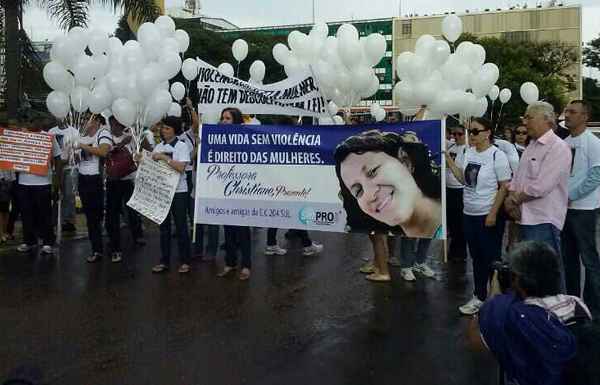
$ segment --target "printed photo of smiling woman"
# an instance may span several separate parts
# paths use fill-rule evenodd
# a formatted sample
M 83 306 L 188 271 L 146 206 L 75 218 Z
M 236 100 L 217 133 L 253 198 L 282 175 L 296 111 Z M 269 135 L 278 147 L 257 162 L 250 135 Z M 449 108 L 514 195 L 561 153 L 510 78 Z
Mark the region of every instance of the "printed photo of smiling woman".
M 400 134 L 375 130 L 370 130 L 348 138 L 337 146 L 335 151 L 336 173 L 339 180 L 341 197 L 347 216 L 347 225 L 354 231 L 362 231 L 387 230 L 415 238 L 441 238 L 443 234 L 442 227 L 441 183 L 439 174 L 435 173 L 430 161 L 428 148 L 425 144 L 406 140 Z

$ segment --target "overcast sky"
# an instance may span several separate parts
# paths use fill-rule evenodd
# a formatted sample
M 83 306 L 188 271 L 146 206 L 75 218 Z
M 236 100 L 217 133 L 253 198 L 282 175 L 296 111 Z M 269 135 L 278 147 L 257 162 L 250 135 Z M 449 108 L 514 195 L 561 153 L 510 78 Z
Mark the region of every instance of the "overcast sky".
M 216 17 L 222 17 L 241 27 L 308 23 L 312 21 L 312 0 L 200 0 L 203 14 Z M 399 16 L 400 0 L 314 0 L 316 21 L 333 21 L 376 18 Z M 485 8 L 507 8 L 512 5 L 528 3 L 530 7 L 534 7 L 537 0 L 402 0 L 402 14 L 413 13 L 441 13 L 454 10 L 460 13 L 467 9 L 473 10 Z M 34 41 L 52 39 L 60 32 L 55 24 L 48 19 L 44 10 L 31 6 L 26 11 L 24 18 L 25 27 Z M 588 41 L 600 35 L 600 0 L 565 0 L 564 5 L 581 4 L 583 8 L 583 40 Z M 119 15 L 113 14 L 112 9 L 94 6 L 90 13 L 90 28 L 97 28 L 112 33 L 115 29 Z M 167 7 L 183 6 L 184 0 L 165 0 Z

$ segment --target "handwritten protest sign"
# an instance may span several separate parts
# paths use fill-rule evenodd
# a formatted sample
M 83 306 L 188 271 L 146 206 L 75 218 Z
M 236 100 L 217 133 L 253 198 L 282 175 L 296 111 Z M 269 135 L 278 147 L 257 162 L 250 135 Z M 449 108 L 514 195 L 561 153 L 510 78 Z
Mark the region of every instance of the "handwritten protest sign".
M 199 223 L 299 229 L 340 232 L 350 231 L 355 232 L 388 231 L 406 235 L 405 227 L 410 218 L 427 210 L 427 225 L 416 235 L 423 238 L 438 238 L 443 235 L 440 173 L 441 121 L 420 121 L 410 123 L 331 126 L 203 125 L 201 129 L 201 143 L 197 167 L 195 219 Z M 350 149 L 343 155 L 337 151 L 345 146 Z M 376 142 L 381 144 L 381 149 L 375 146 Z M 368 198 L 375 194 L 378 199 Z
M 153 161 L 150 152 L 144 151 L 143 158 L 137 170 L 134 191 L 131 198 L 126 204 L 130 207 L 159 225 L 164 221 L 169 212 L 176 189 L 179 182 L 180 175 L 163 161 Z
M 267 85 L 251 84 L 240 79 L 222 74 L 218 69 L 205 62 L 198 60 L 199 64 L 198 88 L 199 94 L 199 113 L 219 111 L 226 107 L 235 107 L 247 114 L 268 114 L 314 116 L 327 116 L 326 103 L 315 79 L 310 73 L 292 77 L 280 82 Z
M 7 170 L 20 171 L 43 176 L 48 174 L 48 170 L 52 147 L 52 135 L 45 133 L 32 133 L 0 128 L 0 170 Z

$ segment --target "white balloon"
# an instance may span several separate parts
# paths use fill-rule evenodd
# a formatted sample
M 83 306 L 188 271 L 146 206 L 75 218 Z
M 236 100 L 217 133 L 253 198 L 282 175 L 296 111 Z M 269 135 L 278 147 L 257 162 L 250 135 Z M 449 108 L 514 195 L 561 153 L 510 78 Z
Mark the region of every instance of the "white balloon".
M 502 104 L 506 104 L 511 98 L 512 97 L 512 93 L 510 89 L 505 88 L 500 91 L 499 96 L 500 101 Z
M 172 102 L 172 98 L 170 92 L 165 90 L 156 90 L 152 96 L 147 104 L 146 111 L 153 111 L 157 113 L 161 116 L 164 116 L 168 111 L 170 107 Z
M 456 56 L 460 57 L 462 61 L 466 64 L 469 64 L 470 58 L 471 50 L 474 45 L 471 41 L 462 41 L 457 47 L 455 52 Z
M 493 85 L 488 95 L 490 99 L 490 100 L 494 101 L 498 99 L 500 91 L 499 87 L 497 85 Z
M 381 106 L 377 103 L 375 102 L 370 105 L 369 111 L 372 117 L 374 117 L 376 114 L 381 108 Z
M 472 116 L 476 117 L 480 117 L 484 116 L 487 111 L 488 107 L 488 101 L 486 97 L 482 97 L 482 98 L 477 99 L 473 105 L 472 106 L 472 111 L 471 109 Z
M 414 53 L 409 51 L 405 51 L 400 54 L 397 58 L 396 63 L 396 72 L 398 76 L 401 80 L 405 80 L 410 77 L 409 72 L 409 68 L 411 64 Z
M 169 83 L 168 81 L 165 81 L 160 83 L 159 82 L 158 89 L 160 89 L 169 91 Z
M 261 82 L 264 80 L 266 68 L 264 62 L 260 60 L 256 60 L 251 65 L 249 70 L 250 74 L 250 78 L 256 82 Z
M 414 99 L 417 105 L 428 105 L 432 104 L 435 100 L 437 95 L 440 90 L 440 81 L 432 77 L 421 81 L 415 84 L 414 91 Z
M 176 28 L 175 24 L 172 18 L 168 16 L 164 15 L 162 15 L 157 18 L 154 23 L 162 32 L 162 35 L 168 37 L 172 36 L 175 32 L 175 28 Z
M 187 58 L 189 59 L 185 59 L 182 65 L 181 71 L 183 75 L 186 80 L 191 81 L 195 79 L 198 75 L 198 64 L 195 59 Z
M 137 39 L 142 47 L 146 56 L 150 59 L 154 59 L 159 57 L 161 51 L 156 47 L 161 47 L 162 43 L 161 30 L 153 23 L 149 22 L 145 22 L 138 28 L 137 35 Z
M 463 29 L 463 24 L 461 20 L 458 16 L 452 14 L 445 17 L 442 22 L 442 31 L 444 36 L 447 40 L 451 42 L 455 42 L 459 38 L 462 33 Z
M 354 25 L 348 23 L 344 23 L 339 27 L 337 31 L 336 36 L 340 41 L 343 40 L 349 40 L 358 41 L 359 39 L 359 33 L 357 29 Z
M 81 113 L 88 109 L 90 94 L 91 94 L 88 88 L 85 88 L 81 86 L 77 86 L 72 90 L 70 95 L 71 103 L 72 108 L 77 112 Z
M 316 23 L 315 23 L 309 34 L 310 37 L 319 40 L 324 41 L 327 37 L 329 33 L 329 29 L 328 25 L 324 22 L 318 22 Z
M 380 122 L 384 120 L 386 116 L 386 110 L 380 107 L 376 113 L 374 117 L 377 122 Z
M 371 83 L 368 89 L 359 95 L 363 97 L 363 98 L 367 98 L 373 96 L 379 89 L 380 81 L 379 83 L 379 78 L 375 75 L 373 74 L 371 78 Z
M 72 69 L 76 62 L 79 57 L 84 54 L 85 44 L 80 40 L 76 37 L 68 37 L 58 40 L 55 46 L 55 55 L 56 60 L 63 64 L 67 69 Z
M 109 89 L 112 95 L 116 98 L 122 98 L 126 97 L 126 86 L 127 76 L 122 72 L 116 71 L 114 72 L 110 72 L 106 77 Z
M 428 60 L 421 56 L 413 55 L 411 59 L 408 63 L 408 74 L 410 79 L 416 82 L 423 80 L 430 76 L 432 70 L 429 64 Z
M 107 86 L 97 86 L 91 93 L 89 99 L 89 108 L 90 112 L 98 114 L 106 109 L 111 106 L 112 102 L 112 96 Z
M 98 55 L 103 54 L 108 52 L 109 46 L 108 36 L 104 31 L 94 30 L 89 32 L 89 39 L 88 46 L 93 55 Z
M 99 54 L 101 55 L 96 55 L 92 56 L 92 59 L 94 68 L 93 72 L 93 76 L 96 81 L 101 78 L 105 76 L 109 69 L 109 65 L 110 65 L 108 56 L 104 54 Z
M 140 44 L 136 41 L 131 40 L 126 42 L 123 48 L 122 54 L 120 58 L 123 69 L 124 70 L 130 73 L 134 73 L 144 66 L 146 62 L 146 58 L 143 50 Z
M 464 64 L 458 60 L 457 61 L 455 56 L 451 55 L 449 59 L 446 63 L 441 69 L 444 78 L 451 88 L 463 91 L 470 87 L 470 82 L 473 75 L 471 69 L 465 64 Z
M 335 115 L 333 118 L 334 123 L 337 125 L 344 125 L 345 123 L 342 117 L 338 115 Z
M 414 96 L 413 87 L 411 83 L 407 80 L 403 80 L 394 85 L 393 93 L 396 99 L 400 102 L 407 104 L 414 104 Z
M 46 101 L 46 105 L 49 112 L 58 119 L 61 120 L 65 118 L 68 114 L 70 110 L 69 98 L 68 98 L 67 94 L 61 91 L 53 91 L 48 94 Z
M 301 32 L 294 30 L 288 36 L 288 44 L 293 54 L 298 58 L 306 59 L 310 59 L 310 55 L 312 54 L 310 47 L 311 42 L 307 35 Z
M 374 74 L 372 69 L 365 66 L 360 66 L 362 67 L 357 67 L 351 71 L 351 85 L 355 92 L 360 93 L 367 90 L 370 86 L 372 82 L 372 77 Z
M 495 84 L 498 81 L 500 72 L 498 67 L 496 64 L 492 63 L 485 63 L 481 68 L 481 70 L 480 70 L 491 84 Z
M 67 36 L 72 43 L 73 47 L 78 55 L 83 52 L 88 45 L 89 39 L 89 31 L 79 26 L 77 26 L 70 29 Z
M 276 61 L 280 64 L 284 66 L 286 65 L 291 54 L 289 50 L 284 44 L 280 43 L 277 43 L 273 48 L 272 53 L 275 60 Z
M 336 85 L 339 90 L 343 93 L 349 93 L 349 92 L 352 88 L 353 81 L 352 77 L 348 71 L 344 70 L 339 70 L 337 74 L 336 75 Z
M 329 114 L 334 115 L 339 111 L 339 106 L 338 108 L 337 104 L 332 101 L 330 101 L 327 106 Z
M 419 37 L 416 42 L 415 47 L 415 54 L 424 58 L 428 59 L 431 54 L 431 50 L 435 41 L 436 41 L 434 37 L 428 34 L 424 34 Z
M 182 108 L 181 107 L 178 103 L 172 102 L 169 109 L 167 113 L 168 116 L 181 117 L 182 112 Z
M 77 60 L 73 68 L 74 76 L 76 84 L 80 86 L 89 87 L 92 82 L 94 78 L 96 68 L 94 62 L 90 56 L 85 55 L 81 55 Z
M 122 48 L 123 44 L 122 43 L 118 38 L 114 37 L 110 37 L 108 40 L 108 53 L 112 55 L 113 54 L 121 48 Z
M 164 79 L 168 80 L 172 78 L 178 74 L 181 69 L 182 63 L 180 56 L 176 53 L 170 53 L 165 55 L 160 58 L 159 64 L 163 69 Z
M 472 68 L 478 68 L 482 66 L 485 62 L 486 57 L 486 53 L 485 49 L 482 45 L 478 44 L 473 44 L 473 45 L 470 49 L 469 57 L 470 55 L 472 62 Z
M 186 52 L 188 50 L 190 43 L 190 39 L 188 33 L 183 30 L 179 29 L 175 31 L 175 39 L 177 40 L 179 48 L 179 52 L 182 53 Z
M 469 92 L 465 92 L 459 100 L 463 99 L 462 100 L 461 104 L 460 113 L 461 113 L 467 117 L 469 117 L 473 116 L 473 112 L 475 104 L 477 100 L 477 98 L 473 94 Z
M 521 85 L 520 92 L 521 97 L 525 103 L 530 104 L 539 100 L 539 90 L 537 86 L 532 82 L 526 82 Z
M 242 39 L 239 39 L 235 40 L 232 46 L 232 52 L 234 57 L 238 63 L 242 61 L 247 57 L 248 53 L 248 45 L 246 41 Z
M 127 76 L 125 84 L 125 92 L 126 98 L 135 104 L 140 104 L 144 102 L 144 98 L 140 92 L 137 86 L 137 80 L 135 76 Z
M 488 94 L 494 84 L 492 81 L 493 78 L 490 77 L 488 72 L 487 72 L 482 69 L 474 75 L 471 79 L 471 89 L 473 93 L 476 97 L 480 98 Z
M 71 74 L 65 69 L 63 65 L 56 61 L 49 61 L 44 67 L 43 71 L 43 75 L 44 79 L 49 86 L 54 90 L 66 92 L 70 92 L 74 85 L 73 84 L 74 80 Z
M 451 50 L 449 45 L 446 41 L 442 40 L 436 40 L 432 45 L 430 49 L 430 57 L 429 55 L 430 62 L 433 68 L 436 69 L 442 66 L 448 59 L 451 53 Z
M 176 101 L 180 101 L 184 98 L 185 94 L 185 88 L 183 84 L 179 82 L 176 82 L 172 84 L 170 89 L 171 93 L 171 94 Z
M 318 120 L 318 124 L 321 125 L 335 125 L 335 122 L 332 118 L 328 117 L 319 117 Z
M 160 79 L 160 70 L 159 66 L 155 63 L 150 63 L 139 71 L 136 75 L 136 86 L 137 90 L 142 97 L 146 98 L 151 96 L 156 88 L 158 87 Z
M 179 54 L 179 42 L 173 37 L 167 37 L 162 40 L 161 45 L 160 51 L 160 55 L 166 55 L 164 54 L 174 53 Z
M 218 66 L 218 71 L 224 75 L 231 77 L 234 77 L 234 69 L 232 65 L 228 63 L 223 63 Z
M 378 33 L 374 33 L 369 35 L 366 39 L 364 50 L 365 57 L 368 63 L 372 66 L 377 65 L 385 55 L 387 48 L 387 42 L 384 36 Z
M 136 113 L 136 109 L 132 102 L 127 99 L 123 98 L 119 98 L 114 101 L 111 108 L 113 114 L 119 123 L 120 123 L 126 127 L 130 127 L 135 123 Z

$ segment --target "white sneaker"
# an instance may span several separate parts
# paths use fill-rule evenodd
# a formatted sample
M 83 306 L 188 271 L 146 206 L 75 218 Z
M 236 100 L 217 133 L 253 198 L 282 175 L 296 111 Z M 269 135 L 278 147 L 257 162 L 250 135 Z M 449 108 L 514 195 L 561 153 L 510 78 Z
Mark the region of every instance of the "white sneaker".
M 52 247 L 48 245 L 44 245 L 41 250 L 41 254 L 50 255 L 54 254 L 53 253 L 53 249 Z
M 111 262 L 114 263 L 118 263 L 122 261 L 122 253 L 120 252 L 113 252 L 111 256 Z
M 404 280 L 409 281 L 416 281 L 416 278 L 413 272 L 412 268 L 402 268 L 401 271 L 401 276 Z
M 275 245 L 273 246 L 267 246 L 265 249 L 265 250 L 264 254 L 269 256 L 274 255 L 283 255 L 287 254 L 287 249 L 284 249 L 279 246 L 280 245 Z
M 17 247 L 17 251 L 23 253 L 27 252 L 33 249 L 36 246 L 31 245 L 31 246 L 24 243 L 25 244 L 22 244 Z
M 415 263 L 412 269 L 413 271 L 421 274 L 429 278 L 433 278 L 435 277 L 435 273 L 426 263 L 422 263 L 422 264 Z
M 480 308 L 483 304 L 484 303 L 477 298 L 478 297 L 473 296 L 473 297 L 469 302 L 464 305 L 459 307 L 459 311 L 464 315 L 473 315 L 478 313 Z
M 303 249 L 303 256 L 311 256 L 319 253 L 323 250 L 324 246 L 320 244 L 313 242 L 311 246 L 305 247 Z

